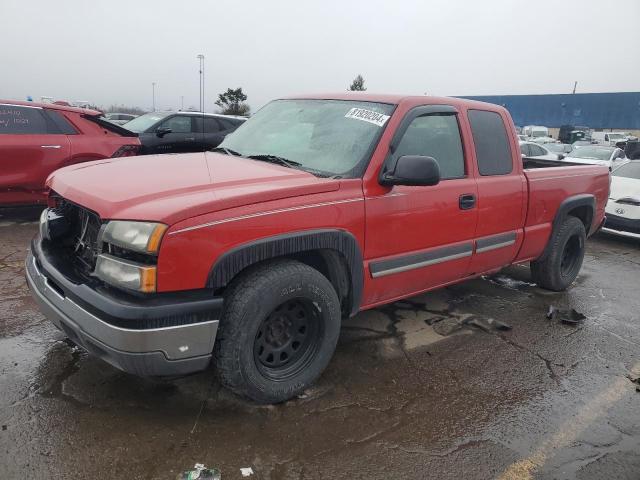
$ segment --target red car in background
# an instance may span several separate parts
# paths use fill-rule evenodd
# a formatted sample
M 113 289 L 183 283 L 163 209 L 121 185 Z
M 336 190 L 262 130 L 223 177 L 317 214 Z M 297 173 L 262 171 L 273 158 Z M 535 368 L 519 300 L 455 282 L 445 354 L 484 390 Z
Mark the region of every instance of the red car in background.
M 106 158 L 132 156 L 137 155 L 140 147 L 140 142 L 136 134 L 102 119 L 99 111 L 52 104 L 0 100 L 0 206 L 36 204 L 46 204 L 45 181 L 52 172 L 62 167 L 73 164 Z

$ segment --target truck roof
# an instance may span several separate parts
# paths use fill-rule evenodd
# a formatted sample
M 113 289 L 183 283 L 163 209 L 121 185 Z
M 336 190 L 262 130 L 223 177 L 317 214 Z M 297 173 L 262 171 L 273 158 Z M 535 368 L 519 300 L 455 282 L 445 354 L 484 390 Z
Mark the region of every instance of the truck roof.
M 504 107 L 494 104 L 454 97 L 445 97 L 422 95 L 382 94 L 364 92 L 327 92 L 329 93 L 307 94 L 292 95 L 281 98 L 284 99 L 314 99 L 364 101 L 380 103 L 395 104 L 406 103 L 419 105 L 428 104 L 444 104 L 454 106 L 476 107 L 495 111 L 500 110 L 504 110 Z
M 13 100 L 6 100 L 0 99 L 0 104 L 16 106 L 32 107 L 37 108 L 45 108 L 55 110 L 60 110 L 73 112 L 82 114 L 95 115 L 101 115 L 102 113 L 96 110 L 91 109 L 67 106 L 50 103 L 44 103 L 23 101 Z

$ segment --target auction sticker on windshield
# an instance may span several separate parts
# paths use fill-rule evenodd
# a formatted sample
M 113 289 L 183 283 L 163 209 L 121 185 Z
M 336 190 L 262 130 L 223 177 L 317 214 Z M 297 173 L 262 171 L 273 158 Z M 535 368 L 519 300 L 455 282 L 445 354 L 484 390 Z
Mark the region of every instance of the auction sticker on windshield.
M 383 126 L 390 116 L 375 112 L 370 110 L 358 108 L 353 108 L 345 114 L 345 118 L 350 118 L 359 120 L 371 123 L 379 126 Z

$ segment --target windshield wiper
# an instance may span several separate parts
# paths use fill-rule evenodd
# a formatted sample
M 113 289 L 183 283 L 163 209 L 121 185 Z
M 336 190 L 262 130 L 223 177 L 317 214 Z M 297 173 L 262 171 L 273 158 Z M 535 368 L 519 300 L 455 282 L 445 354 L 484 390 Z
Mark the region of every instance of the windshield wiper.
M 223 153 L 229 155 L 237 156 L 241 156 L 242 155 L 238 152 L 234 150 L 224 147 L 219 147 L 221 146 L 211 149 L 210 151 Z
M 284 158 L 276 155 L 266 154 L 258 154 L 254 155 L 248 155 L 246 158 L 272 163 L 292 168 L 302 167 L 301 163 Z

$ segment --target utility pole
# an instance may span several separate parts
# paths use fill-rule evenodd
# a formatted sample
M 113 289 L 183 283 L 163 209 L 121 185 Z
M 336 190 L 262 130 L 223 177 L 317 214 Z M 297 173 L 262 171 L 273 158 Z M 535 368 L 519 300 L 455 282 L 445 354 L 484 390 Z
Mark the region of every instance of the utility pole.
M 154 113 L 156 109 L 155 106 L 155 90 L 156 82 L 152 82 L 152 110 Z
M 579 82 L 575 81 L 573 89 L 572 94 L 575 94 L 576 93 L 577 83 Z
M 199 69 L 200 81 L 200 111 L 204 113 L 204 106 L 205 102 L 204 95 L 204 64 L 205 56 L 202 54 L 198 54 L 197 57 L 199 59 L 200 71 Z

